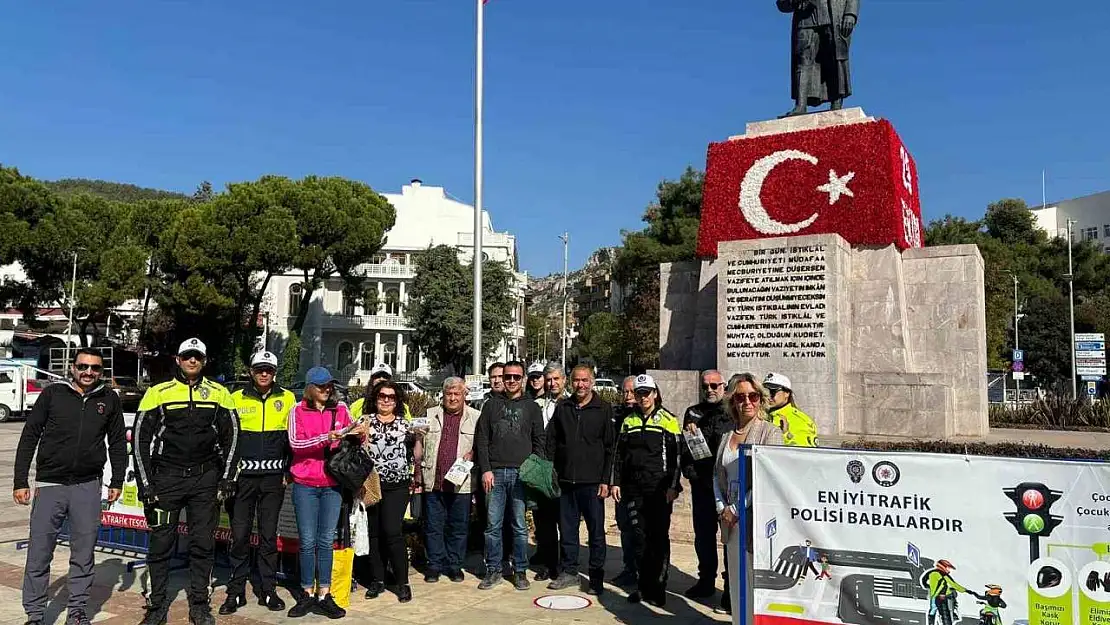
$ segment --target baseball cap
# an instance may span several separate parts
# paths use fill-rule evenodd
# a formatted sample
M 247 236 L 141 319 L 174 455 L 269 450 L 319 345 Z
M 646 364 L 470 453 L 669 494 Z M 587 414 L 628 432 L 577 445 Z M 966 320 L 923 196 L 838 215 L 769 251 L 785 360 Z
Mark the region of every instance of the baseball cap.
M 256 353 L 252 356 L 250 364 L 251 368 L 266 367 L 271 367 L 277 370 L 278 362 L 276 357 L 273 353 L 264 350 Z
M 384 363 L 377 363 L 371 370 L 371 378 L 374 378 L 375 376 L 384 375 L 391 378 L 393 375 L 393 370 L 388 364 Z
M 641 374 L 636 377 L 634 383 L 634 389 L 653 389 L 658 390 L 658 387 L 653 377 L 647 374 Z
M 177 354 L 179 356 L 184 356 L 192 353 L 196 353 L 203 357 L 206 357 L 206 345 L 199 339 L 194 337 L 186 340 L 180 344 Z
M 527 370 L 527 374 L 529 377 L 535 375 L 543 375 L 544 371 L 544 365 L 538 361 L 529 365 Z
M 778 389 L 792 390 L 791 381 L 784 375 L 772 372 L 766 376 L 763 382 L 764 386 L 768 388 L 768 390 L 780 390 Z
M 327 368 L 318 366 L 312 368 L 307 372 L 305 380 L 306 384 L 321 386 L 335 382 L 335 378 Z

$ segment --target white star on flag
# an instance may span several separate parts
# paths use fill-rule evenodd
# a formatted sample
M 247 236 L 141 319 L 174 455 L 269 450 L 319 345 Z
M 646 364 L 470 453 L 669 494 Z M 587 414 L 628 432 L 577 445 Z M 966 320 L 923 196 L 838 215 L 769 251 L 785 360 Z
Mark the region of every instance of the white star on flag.
M 837 176 L 835 170 L 829 169 L 829 182 L 818 186 L 817 190 L 829 194 L 829 205 L 831 206 L 839 200 L 842 194 L 850 197 L 854 197 L 854 193 L 848 188 L 847 184 L 854 178 L 855 172 L 850 172 L 843 176 Z

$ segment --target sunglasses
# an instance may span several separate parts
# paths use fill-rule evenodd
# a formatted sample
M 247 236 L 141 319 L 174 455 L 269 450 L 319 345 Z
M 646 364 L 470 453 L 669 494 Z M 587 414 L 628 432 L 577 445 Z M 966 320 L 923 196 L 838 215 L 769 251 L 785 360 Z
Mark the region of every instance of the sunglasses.
M 272 375 L 276 374 L 276 370 L 272 368 L 267 367 L 263 368 L 257 368 L 253 369 L 253 373 L 258 374 L 267 374 Z
M 641 397 L 646 397 L 650 396 L 654 389 L 641 388 L 643 389 L 635 389 L 636 396 Z
M 516 374 L 505 374 L 502 378 L 506 381 L 518 381 L 522 380 L 524 376 Z
M 97 364 L 77 363 L 73 365 L 77 371 L 84 371 L 101 372 L 103 369 L 103 365 Z
M 758 404 L 762 401 L 762 394 L 757 392 L 741 393 L 738 392 L 733 395 L 734 399 L 733 398 L 734 403 L 742 403 L 746 399 L 749 403 Z
M 705 383 L 701 385 L 703 390 L 717 390 L 723 386 L 724 386 L 724 383 Z
M 189 353 L 191 354 L 181 355 L 180 354 L 179 359 L 183 361 L 187 361 L 194 360 L 198 362 L 203 362 L 206 357 L 202 355 L 195 353 Z
M 395 402 L 397 397 L 396 394 L 392 393 L 387 394 L 385 393 L 379 393 L 377 396 L 378 400 L 383 400 L 391 402 Z

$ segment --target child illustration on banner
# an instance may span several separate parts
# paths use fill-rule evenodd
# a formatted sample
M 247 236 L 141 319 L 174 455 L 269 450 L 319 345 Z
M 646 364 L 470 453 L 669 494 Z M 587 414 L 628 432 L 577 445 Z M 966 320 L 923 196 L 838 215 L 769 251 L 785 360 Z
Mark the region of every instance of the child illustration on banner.
M 827 554 L 821 554 L 820 559 L 820 572 L 816 578 L 818 580 L 827 579 L 831 581 L 830 567 Z

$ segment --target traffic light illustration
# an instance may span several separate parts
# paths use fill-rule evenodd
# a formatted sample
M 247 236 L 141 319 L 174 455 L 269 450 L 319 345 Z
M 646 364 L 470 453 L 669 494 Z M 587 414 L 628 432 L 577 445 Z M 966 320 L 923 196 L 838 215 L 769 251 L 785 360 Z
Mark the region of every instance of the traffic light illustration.
M 1055 528 L 1062 523 L 1063 517 L 1051 515 L 1051 506 L 1063 496 L 1062 492 L 1049 489 L 1045 484 L 1024 482 L 1012 488 L 1003 489 L 1003 493 L 1016 504 L 1016 512 L 1005 513 L 1003 517 L 1014 526 L 1019 535 L 1029 536 L 1030 542 L 1030 562 L 1039 558 L 1039 545 L 1040 538 L 1049 536 Z

